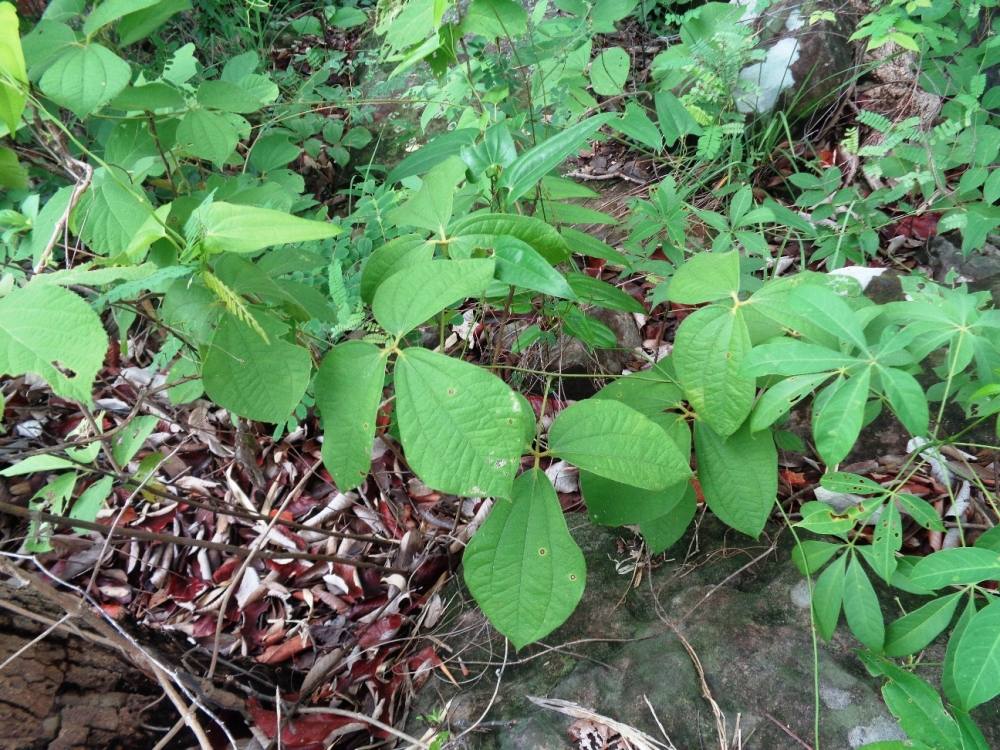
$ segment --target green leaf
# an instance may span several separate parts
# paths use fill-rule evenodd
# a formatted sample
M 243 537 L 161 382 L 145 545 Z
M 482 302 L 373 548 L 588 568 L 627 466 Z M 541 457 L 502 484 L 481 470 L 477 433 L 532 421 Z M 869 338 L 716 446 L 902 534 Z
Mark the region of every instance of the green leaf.
M 12 189 L 22 189 L 28 186 L 28 174 L 26 169 L 20 164 L 14 151 L 5 147 L 0 147 L 0 187 Z
M 185 107 L 185 100 L 183 96 L 175 87 L 163 82 L 155 82 L 147 84 L 127 87 L 110 102 L 112 106 L 119 109 L 128 110 L 154 111 L 159 110 L 178 110 Z
M 900 493 L 895 496 L 903 511 L 907 512 L 917 523 L 925 528 L 942 532 L 946 530 L 938 510 L 925 500 L 907 493 Z
M 549 262 L 554 265 L 566 260 L 571 255 L 567 243 L 555 228 L 535 217 L 513 214 L 497 214 L 481 213 L 454 220 L 449 228 L 453 242 L 459 240 L 485 248 L 493 248 L 499 236 L 511 236 L 528 244 Z
M 598 399 L 614 399 L 647 416 L 651 417 L 676 406 L 683 400 L 683 395 L 679 387 L 675 384 L 666 367 L 667 361 L 662 360 L 651 368 L 620 377 L 610 382 L 593 396 Z
M 952 705 L 956 705 L 960 702 L 959 691 L 956 682 L 956 665 L 955 658 L 959 642 L 973 616 L 977 613 L 975 597 L 967 594 L 966 604 L 952 629 L 946 648 L 945 657 L 941 673 L 942 690 Z
M 899 511 L 894 502 L 890 501 L 883 508 L 878 521 L 875 526 L 872 547 L 872 556 L 868 559 L 874 570 L 889 584 L 895 571 L 897 562 L 896 555 L 902 547 L 902 522 Z
M 432 260 L 410 266 L 390 276 L 375 291 L 372 307 L 373 314 L 383 328 L 394 336 L 402 336 L 447 307 L 461 300 L 482 294 L 493 278 L 495 263 L 493 259 L 474 259 L 470 260 Z
M 159 0 L 156 4 L 149 8 L 129 13 L 120 20 L 117 29 L 118 38 L 120 46 L 126 46 L 143 40 L 175 14 L 191 8 L 191 0 Z
M 752 434 L 747 424 L 728 437 L 721 436 L 705 422 L 700 421 L 695 424 L 694 437 L 698 477 L 708 508 L 726 524 L 752 537 L 758 537 L 771 513 L 777 496 L 777 453 L 770 431 Z
M 111 449 L 113 458 L 119 466 L 124 467 L 132 460 L 147 438 L 151 435 L 159 420 L 157 416 L 143 415 L 134 418 L 114 435 L 111 441 Z
M 792 551 L 791 558 L 793 562 L 803 575 L 815 575 L 843 546 L 839 544 L 817 540 L 804 540 L 797 543 Z
M 938 589 L 950 585 L 960 585 L 980 583 L 984 581 L 1000 579 L 1000 554 L 991 550 L 973 547 L 960 547 L 938 551 L 923 558 L 915 565 L 910 577 L 914 584 L 930 589 Z
M 315 378 L 316 403 L 323 420 L 324 438 L 322 449 L 323 462 L 341 491 L 353 489 L 366 478 L 370 469 L 372 445 L 375 433 L 378 408 L 381 402 L 384 384 L 387 353 L 368 342 L 352 340 L 334 346 L 324 358 Z
M 513 642 L 517 649 L 546 636 L 565 621 L 577 606 L 585 587 L 586 567 L 583 554 L 570 535 L 556 494 L 549 480 L 540 469 L 531 469 L 516 479 L 510 499 L 498 498 L 490 515 L 469 543 L 463 557 L 465 582 L 481 609 L 495 627 Z
M 879 372 L 882 390 L 886 397 L 892 410 L 911 434 L 918 436 L 927 435 L 929 428 L 929 412 L 927 399 L 923 388 L 913 376 L 899 369 L 879 366 Z
M 846 378 L 840 378 L 825 389 L 816 400 L 821 402 L 813 415 L 813 433 L 818 453 L 827 465 L 831 466 L 839 463 L 849 454 L 857 441 L 864 422 L 864 414 L 870 383 L 870 368 L 865 368 L 853 376 Z
M 523 403 L 504 382 L 484 369 L 463 361 L 420 348 L 409 348 L 400 353 L 395 369 L 396 407 L 400 433 L 407 460 L 414 471 L 427 485 L 441 491 L 464 496 L 510 497 L 512 479 L 519 465 L 523 435 Z
M 565 277 L 551 266 L 549 262 L 529 245 L 513 237 L 503 236 L 497 238 L 494 250 L 496 265 L 495 273 L 498 280 L 510 285 L 543 293 L 547 295 L 569 299 L 574 299 L 576 295 Z
M 744 359 L 751 349 L 749 333 L 739 308 L 708 307 L 698 310 L 684 319 L 675 336 L 673 359 L 678 379 L 695 411 L 716 432 L 723 436 L 731 434 L 737 430 L 751 411 L 755 394 L 755 379 L 742 374 Z
M 594 278 L 586 274 L 575 272 L 568 272 L 565 277 L 575 295 L 584 301 L 602 308 L 642 314 L 646 312 L 642 304 L 626 292 L 602 280 Z
M 389 212 L 388 218 L 398 226 L 410 226 L 429 230 L 442 239 L 448 238 L 447 228 L 452 216 L 456 187 L 465 177 L 465 164 L 457 157 L 452 157 L 429 171 L 424 178 L 420 189 L 402 205 Z
M 74 503 L 69 513 L 69 517 L 78 520 L 91 522 L 95 521 L 99 512 L 110 494 L 114 479 L 108 475 L 99 479 L 84 490 Z M 74 530 L 81 534 L 89 533 L 89 530 L 81 527 L 74 527 Z
M 652 554 L 659 554 L 671 546 L 683 536 L 694 517 L 697 509 L 697 502 L 693 486 L 688 484 L 686 491 L 678 503 L 667 513 L 660 517 L 644 521 L 639 524 L 640 531 L 649 549 Z
M 153 207 L 146 201 L 144 191 L 133 185 L 127 174 L 117 169 L 100 168 L 94 172 L 92 184 L 82 197 L 72 217 L 77 232 L 91 250 L 99 254 L 112 257 L 126 252 L 153 216 Z
M 655 94 L 654 101 L 659 127 L 663 135 L 665 144 L 668 148 L 673 146 L 679 139 L 689 134 L 699 135 L 703 130 L 694 119 L 680 100 L 672 93 L 668 91 L 661 91 Z
M 377 248 L 369 257 L 363 269 L 360 284 L 361 297 L 366 303 L 371 304 L 376 290 L 381 283 L 400 270 L 432 260 L 435 247 L 434 243 L 417 234 L 408 234 L 396 238 Z
M 522 5 L 512 0 L 473 0 L 470 4 L 461 25 L 462 33 L 476 34 L 490 38 L 511 38 L 519 36 L 527 30 L 527 14 Z
M 736 251 L 724 253 L 714 253 L 702 252 L 689 259 L 678 268 L 670 280 L 667 290 L 667 299 L 683 304 L 695 305 L 731 297 L 740 290 L 739 256 Z
M 585 144 L 593 133 L 615 117 L 612 113 L 603 113 L 583 120 L 550 137 L 519 155 L 500 178 L 499 187 L 507 189 L 507 202 L 512 203 L 523 196 L 537 184 L 539 180 Z
M 824 373 L 791 376 L 780 381 L 763 393 L 753 410 L 751 418 L 751 430 L 755 432 L 769 427 L 805 397 L 811 393 L 825 381 L 834 374 L 828 372 Z
M 625 135 L 655 152 L 660 152 L 663 147 L 663 139 L 659 130 L 646 113 L 644 109 L 634 102 L 626 102 L 625 111 L 621 119 L 614 123 L 615 127 Z
M 421 175 L 450 156 L 458 156 L 463 147 L 471 145 L 478 137 L 480 132 L 478 128 L 461 128 L 453 131 L 444 133 L 433 138 L 416 151 L 408 155 L 397 164 L 386 177 L 386 184 L 392 184 L 413 176 Z
M 15 6 L 3 1 L 0 5 L 0 123 L 6 124 L 9 132 L 14 133 L 17 129 L 19 121 L 25 105 L 26 95 L 22 87 L 27 88 L 28 78 L 24 57 L 18 32 L 18 24 Z M 3 79 L 11 79 L 19 86 L 8 82 Z
M 671 512 L 693 488 L 689 481 L 685 480 L 659 490 L 645 490 L 598 476 L 589 472 L 580 471 L 580 487 L 591 521 L 606 526 L 619 526 L 652 521 Z
M 77 480 L 77 475 L 74 471 L 59 475 L 39 490 L 29 501 L 29 508 L 33 510 L 47 510 L 52 513 L 58 515 L 62 514 L 66 502 L 70 496 Z M 48 522 L 40 522 L 34 519 L 30 523 L 27 537 L 24 543 L 25 550 L 32 553 L 45 553 L 53 550 L 50 542 L 52 527 Z
M 900 726 L 912 741 L 921 743 L 920 747 L 928 747 L 937 750 L 963 750 L 963 743 L 960 731 L 953 717 L 948 714 L 937 691 L 925 681 L 885 660 L 878 660 L 869 654 L 862 654 L 862 658 L 871 670 L 880 672 L 890 679 L 881 690 L 887 706 L 899 721 Z
M 200 84 L 196 93 L 197 101 L 204 107 L 230 113 L 246 114 L 255 112 L 262 106 L 262 102 L 237 84 L 222 80 L 209 80 Z
M 769 375 L 793 376 L 817 373 L 823 373 L 827 378 L 830 371 L 848 367 L 857 364 L 858 360 L 827 348 L 789 338 L 780 338 L 755 347 L 746 358 L 743 371 L 746 376 L 758 377 Z
M 31 372 L 41 376 L 58 396 L 90 403 L 93 382 L 103 362 L 108 345 L 108 339 L 99 317 L 81 297 L 60 287 L 29 284 L 0 299 L 0 373 L 16 376 Z
M 186 231 L 189 243 L 199 242 L 206 253 L 231 252 L 241 254 L 252 254 L 271 246 L 320 240 L 336 236 L 342 229 L 336 224 L 302 218 L 278 210 L 220 202 L 213 202 L 199 208 L 192 216 Z
M 312 363 L 309 351 L 303 347 L 291 344 L 282 339 L 288 328 L 275 318 L 263 314 L 255 316 L 258 324 L 268 337 L 267 342 L 250 326 L 227 314 L 220 323 L 204 358 L 202 375 L 205 391 L 216 403 L 237 415 L 262 422 L 280 423 L 286 420 L 301 400 L 309 381 Z
M 844 581 L 843 604 L 845 616 L 852 632 L 862 644 L 875 651 L 881 651 L 885 636 L 883 619 L 877 595 L 857 556 L 852 556 L 846 572 Z
M 96 5 L 85 21 L 82 28 L 85 35 L 89 38 L 102 28 L 114 22 L 127 14 L 159 4 L 160 0 L 106 0 Z
M 748 302 L 753 308 L 779 325 L 801 334 L 806 338 L 825 347 L 837 349 L 841 342 L 850 343 L 863 351 L 868 351 L 862 328 L 857 317 L 842 297 L 823 285 L 805 281 L 796 286 L 772 282 L 756 292 Z
M 916 653 L 928 646 L 950 623 L 963 592 L 956 593 L 935 599 L 889 624 L 887 628 L 884 652 L 889 657 L 901 657 Z
M 612 47 L 606 49 L 592 61 L 590 69 L 591 86 L 595 94 L 606 96 L 612 96 L 622 93 L 629 72 L 630 60 L 628 53 L 620 47 Z
M 955 686 L 957 690 L 960 707 L 968 711 L 990 700 L 1000 694 L 1000 601 L 994 601 L 973 615 L 962 633 L 956 646 L 953 665 Z
M 131 75 L 130 65 L 106 48 L 98 44 L 67 47 L 46 70 L 39 83 L 42 92 L 56 103 L 70 110 L 81 119 L 97 110 L 121 92 L 129 82 Z
M 841 555 L 820 574 L 816 581 L 812 595 L 812 609 L 817 632 L 824 640 L 829 641 L 832 637 L 840 617 L 843 600 L 845 581 L 845 571 L 847 555 Z
M 176 130 L 176 143 L 178 147 L 192 156 L 212 162 L 219 168 L 234 152 L 240 136 L 228 117 L 220 113 L 203 109 L 192 109 L 183 116 Z
M 820 479 L 821 486 L 833 492 L 860 495 L 885 494 L 886 489 L 872 480 L 862 476 L 845 472 L 826 472 Z
M 673 441 L 666 439 L 662 428 L 635 410 L 615 401 L 591 399 L 575 403 L 559 413 L 549 431 L 548 447 L 551 452 L 584 470 L 605 478 L 650 490 L 658 490 L 680 482 L 690 475 L 688 459 L 679 452 Z
M 40 454 L 26 458 L 0 471 L 0 476 L 9 477 L 40 473 L 61 469 L 75 469 L 77 465 L 73 462 L 61 457 L 47 454 Z

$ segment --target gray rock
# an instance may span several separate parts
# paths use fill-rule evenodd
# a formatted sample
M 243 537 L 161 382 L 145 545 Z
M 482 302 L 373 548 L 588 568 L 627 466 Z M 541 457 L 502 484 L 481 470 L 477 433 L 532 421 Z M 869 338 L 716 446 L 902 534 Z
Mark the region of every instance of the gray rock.
M 676 558 L 657 567 L 639 588 L 631 588 L 631 573 L 618 574 L 615 562 L 628 559 L 628 533 L 618 534 L 571 517 L 570 523 L 588 561 L 588 586 L 579 610 L 541 645 L 510 653 L 493 702 L 504 645 L 467 600 L 452 610 L 453 621 L 439 635 L 452 650 L 451 672 L 461 680 L 460 689 L 437 677 L 419 695 L 412 715 L 427 714 L 451 701 L 447 725 L 455 738 L 486 713 L 484 721 L 452 747 L 505 750 L 572 747 L 566 736 L 573 719 L 534 706 L 526 696 L 565 700 L 663 739 L 645 701 L 646 697 L 677 750 L 718 747 L 714 718 L 689 655 L 674 631 L 657 616 L 658 610 L 677 625 L 700 659 L 711 694 L 724 713 L 731 738 L 738 718 L 745 750 L 776 750 L 802 747 L 790 733 L 813 745 L 813 662 L 807 601 L 803 598 L 802 579 L 789 560 L 788 545 L 746 571 L 739 570 L 766 548 L 720 527 L 710 516 L 703 521 L 696 544 L 689 538 L 675 547 Z M 819 643 L 821 746 L 826 750 L 847 750 L 875 740 L 901 736 L 900 729 L 881 701 L 879 681 L 869 677 L 852 650 L 858 645 L 842 628 L 829 644 Z M 984 728 L 993 747 L 1000 738 L 995 710 Z M 415 722 L 411 731 L 419 735 L 426 727 Z M 461 664 L 470 672 L 462 679 Z
M 780 0 L 758 13 L 756 0 L 731 0 L 734 4 L 745 5 L 744 22 L 753 23 L 759 36 L 758 48 L 766 53 L 763 59 L 745 67 L 739 74 L 745 88 L 737 96 L 737 109 L 746 113 L 768 113 L 779 107 L 793 118 L 806 115 L 829 98 L 855 75 L 855 51 L 847 40 L 851 32 L 851 22 L 842 5 L 822 0 Z M 811 17 L 818 12 L 831 12 L 835 14 L 835 21 L 823 20 L 810 24 Z

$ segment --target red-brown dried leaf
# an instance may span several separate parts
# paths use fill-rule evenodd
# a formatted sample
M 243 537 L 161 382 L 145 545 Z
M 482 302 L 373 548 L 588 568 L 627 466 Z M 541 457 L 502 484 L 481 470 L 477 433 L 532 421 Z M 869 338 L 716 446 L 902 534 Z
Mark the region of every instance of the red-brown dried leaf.
M 330 714 L 305 714 L 284 722 L 281 732 L 281 746 L 290 750 L 323 750 L 326 746 L 326 740 L 332 734 L 355 722 L 351 719 Z M 274 739 L 278 731 L 278 714 L 274 711 L 264 709 L 254 697 L 248 700 L 248 709 L 255 725 L 270 739 Z

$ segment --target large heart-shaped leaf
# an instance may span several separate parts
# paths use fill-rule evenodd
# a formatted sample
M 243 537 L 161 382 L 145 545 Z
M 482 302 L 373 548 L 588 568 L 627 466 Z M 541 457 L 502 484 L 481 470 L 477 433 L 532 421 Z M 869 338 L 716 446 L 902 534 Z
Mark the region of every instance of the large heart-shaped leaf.
M 99 43 L 67 47 L 46 70 L 39 82 L 40 89 L 56 103 L 70 110 L 80 118 L 92 113 L 120 93 L 129 82 L 131 71 L 129 64 Z
M 324 438 L 322 449 L 323 462 L 341 491 L 351 489 L 364 480 L 370 468 L 372 443 L 374 436 L 378 408 L 381 400 L 385 377 L 386 353 L 371 343 L 354 340 L 335 345 L 323 360 L 315 379 L 316 403 L 323 420 Z
M 721 436 L 707 423 L 700 421 L 695 425 L 694 437 L 698 478 L 708 507 L 726 524 L 753 537 L 760 535 L 773 508 L 777 493 L 777 453 L 770 430 L 752 433 L 748 424 L 728 437 Z
M 740 290 L 739 256 L 736 251 L 724 253 L 714 253 L 702 252 L 689 259 L 677 269 L 670 281 L 667 290 L 667 299 L 683 304 L 700 304 L 724 299 Z
M 494 248 L 498 237 L 506 236 L 513 237 L 529 245 L 553 265 L 569 258 L 570 250 L 566 241 L 554 227 L 536 217 L 514 214 L 479 213 L 454 220 L 449 228 L 452 243 L 459 243 L 471 247 Z
M 396 404 L 400 432 L 408 463 L 426 484 L 438 490 L 464 496 L 488 496 L 509 497 L 513 478 L 519 463 L 524 434 L 523 401 L 501 380 L 484 369 L 463 361 L 424 349 L 410 348 L 400 354 L 395 368 Z
M 586 569 L 583 554 L 569 533 L 559 501 L 549 480 L 540 469 L 530 469 L 514 481 L 512 497 L 499 499 L 486 521 L 469 543 L 463 557 L 465 582 L 482 610 L 497 629 L 511 640 L 517 649 L 542 638 L 561 625 L 577 606 L 585 587 Z
M 410 266 L 390 276 L 375 291 L 372 308 L 376 320 L 390 333 L 396 336 L 402 336 L 453 303 L 482 293 L 493 278 L 495 263 L 493 259 L 471 259 L 467 260 L 432 260 Z
M 411 266 L 432 260 L 434 253 L 434 243 L 416 234 L 408 234 L 396 238 L 379 247 L 371 254 L 366 262 L 361 276 L 360 291 L 363 300 L 371 305 L 376 290 L 381 283 L 398 271 Z
M 14 376 L 31 372 L 43 377 L 57 395 L 89 403 L 94 379 L 103 362 L 109 341 L 100 319 L 90 306 L 78 295 L 54 285 L 29 284 L 0 299 L 0 373 Z
M 683 481 L 690 473 L 687 457 L 683 456 L 661 427 L 647 417 L 617 401 L 600 399 L 593 399 L 576 403 L 561 411 L 550 428 L 548 445 L 551 452 L 584 470 L 605 478 L 648 490 L 658 490 Z
M 288 417 L 301 400 L 309 381 L 312 364 L 309 350 L 283 340 L 287 327 L 277 319 L 263 314 L 256 316 L 257 322 L 268 338 L 267 342 L 249 325 L 228 314 L 220 322 L 204 359 L 202 375 L 205 391 L 219 405 L 242 417 L 265 422 L 280 423 Z

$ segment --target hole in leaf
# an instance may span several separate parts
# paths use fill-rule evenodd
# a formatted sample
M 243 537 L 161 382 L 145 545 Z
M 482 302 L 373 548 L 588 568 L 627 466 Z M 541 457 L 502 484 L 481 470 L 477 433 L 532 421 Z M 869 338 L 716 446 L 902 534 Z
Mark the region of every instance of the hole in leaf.
M 538 552 L 539 556 L 545 556 L 547 553 L 547 549 L 543 547 L 539 548 Z
M 57 361 L 53 361 L 49 363 L 62 374 L 66 377 L 71 378 L 76 377 L 76 372 L 70 368 Z

